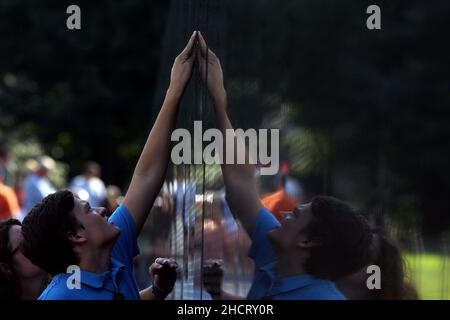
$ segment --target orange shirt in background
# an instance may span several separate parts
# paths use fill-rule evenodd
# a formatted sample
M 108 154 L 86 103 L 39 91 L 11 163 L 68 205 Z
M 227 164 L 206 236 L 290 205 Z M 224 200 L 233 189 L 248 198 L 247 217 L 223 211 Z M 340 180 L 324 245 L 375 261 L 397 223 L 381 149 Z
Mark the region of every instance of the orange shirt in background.
M 3 182 L 0 182 L 0 220 L 3 220 L 11 218 L 18 218 L 20 214 L 20 208 L 17 197 L 13 189 L 3 184 Z
M 296 206 L 296 204 L 292 199 L 288 197 L 284 189 L 281 189 L 273 193 L 270 193 L 262 197 L 261 201 L 264 207 L 265 207 L 276 217 L 279 222 L 285 219 L 283 212 L 290 212 L 294 210 Z

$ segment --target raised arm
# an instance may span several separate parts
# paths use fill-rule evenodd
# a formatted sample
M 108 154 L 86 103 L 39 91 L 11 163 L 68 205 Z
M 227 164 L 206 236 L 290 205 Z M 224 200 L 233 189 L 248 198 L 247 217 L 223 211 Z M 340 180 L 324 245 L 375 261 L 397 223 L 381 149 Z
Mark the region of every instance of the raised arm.
M 224 148 L 222 170 L 226 191 L 226 198 L 231 211 L 235 213 L 242 223 L 248 233 L 251 237 L 257 215 L 262 206 L 258 194 L 255 176 L 255 166 L 249 163 L 247 154 L 243 142 L 234 135 L 229 140 L 225 131 L 233 129 L 227 114 L 227 96 L 223 80 L 223 74 L 218 57 L 208 48 L 204 39 L 199 31 L 200 52 L 199 59 L 202 76 L 207 79 L 207 84 L 214 106 L 216 117 L 217 125 L 223 136 Z M 235 160 L 232 164 L 225 164 L 226 154 L 226 146 L 233 143 Z M 236 157 L 239 153 L 246 153 L 246 159 L 245 164 L 237 164 Z M 206 70 L 208 73 L 206 77 Z
M 137 234 L 139 233 L 162 186 L 168 165 L 170 154 L 171 141 L 170 136 L 175 127 L 179 104 L 181 98 L 192 73 L 192 68 L 195 57 L 193 48 L 195 40 L 197 36 L 196 30 L 192 35 L 187 45 L 184 49 L 176 58 L 172 67 L 170 83 L 161 109 L 144 147 L 134 171 L 130 185 L 124 201 L 125 205 L 132 215 L 135 221 Z

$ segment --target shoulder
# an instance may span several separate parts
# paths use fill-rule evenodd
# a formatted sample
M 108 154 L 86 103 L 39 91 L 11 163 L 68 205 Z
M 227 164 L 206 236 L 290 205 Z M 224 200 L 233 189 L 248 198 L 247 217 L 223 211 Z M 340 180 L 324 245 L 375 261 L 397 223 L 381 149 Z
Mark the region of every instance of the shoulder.
M 0 199 L 5 200 L 6 200 L 7 196 L 7 191 L 3 189 L 0 187 Z
M 257 216 L 251 239 L 252 241 L 251 247 L 248 256 L 254 260 L 256 268 L 259 268 L 267 264 L 276 260 L 276 255 L 270 242 L 267 236 L 268 232 L 272 230 L 280 227 L 280 224 L 267 208 L 261 208 Z
M 97 177 L 93 177 L 92 179 L 91 177 L 90 183 L 95 186 L 104 186 L 104 182 L 101 179 Z
M 85 181 L 85 178 L 81 175 L 77 175 L 79 176 L 75 176 L 72 180 L 72 182 L 81 182 Z
M 323 279 L 315 281 L 314 285 L 308 288 L 309 294 L 314 300 L 346 300 L 346 298 L 337 288 L 334 283 L 328 280 Z
M 25 178 L 24 184 L 25 182 L 25 185 L 29 185 L 28 186 L 34 183 L 35 182 L 37 177 L 33 174 L 29 175 Z
M 347 299 L 343 293 L 338 289 L 334 283 L 330 281 L 326 281 L 327 283 L 330 299 L 335 300 L 347 300 Z
M 5 195 L 9 198 L 15 199 L 16 197 L 14 190 L 10 187 L 6 186 L 4 186 L 4 190 L 3 191 Z
M 116 224 L 125 223 L 129 223 L 133 222 L 133 218 L 130 212 L 124 204 L 121 204 L 112 214 L 108 220 Z
M 261 208 L 257 216 L 255 226 L 256 226 L 255 230 L 262 231 L 266 231 L 280 227 L 280 223 L 278 221 L 274 216 L 267 208 L 263 207 L 264 208 Z
M 69 290 L 67 287 L 64 275 L 60 274 L 55 276 L 45 290 L 41 294 L 38 300 L 66 300 L 75 299 L 73 290 Z

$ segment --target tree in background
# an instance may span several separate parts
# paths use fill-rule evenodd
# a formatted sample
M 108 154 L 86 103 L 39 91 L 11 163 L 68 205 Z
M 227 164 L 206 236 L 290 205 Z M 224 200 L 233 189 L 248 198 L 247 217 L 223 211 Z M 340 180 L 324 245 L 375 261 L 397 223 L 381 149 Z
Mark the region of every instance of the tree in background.
M 444 31 L 449 29 L 450 2 L 443 0 L 428 3 L 420 0 L 402 1 L 377 1 L 382 10 L 382 30 L 369 31 L 366 27 L 366 8 L 373 2 L 365 1 L 286 0 L 282 2 L 262 0 L 216 1 L 226 13 L 227 20 L 211 20 L 209 24 L 221 30 L 219 38 L 209 42 L 227 48 L 218 52 L 223 58 L 232 116 L 238 127 L 259 127 L 268 122 L 284 104 L 289 106 L 289 116 L 284 125 L 285 157 L 297 164 L 296 174 L 310 177 L 313 193 L 330 193 L 347 199 L 368 211 L 382 224 L 386 217 L 405 227 L 421 225 L 428 234 L 437 234 L 450 226 L 450 203 L 446 200 L 450 185 L 450 155 L 449 96 L 450 80 L 449 43 Z M 0 2 L 0 132 L 20 138 L 37 137 L 46 151 L 56 158 L 72 165 L 71 175 L 77 174 L 86 159 L 95 159 L 103 165 L 105 181 L 124 186 L 146 132 L 156 114 L 154 99 L 161 94 L 160 65 L 174 57 L 161 57 L 163 37 L 169 27 L 166 21 L 171 6 L 168 1 L 77 1 L 82 10 L 82 31 L 70 31 L 65 28 L 67 1 L 47 1 L 16 0 Z M 176 12 L 179 18 L 190 12 Z M 320 147 L 314 147 L 314 141 L 320 141 Z

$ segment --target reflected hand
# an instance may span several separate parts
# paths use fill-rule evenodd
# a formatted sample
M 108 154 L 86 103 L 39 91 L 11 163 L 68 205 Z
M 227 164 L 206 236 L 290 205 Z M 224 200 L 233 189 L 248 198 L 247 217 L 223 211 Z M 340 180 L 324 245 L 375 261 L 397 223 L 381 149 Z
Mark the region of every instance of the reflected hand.
M 207 292 L 215 299 L 221 296 L 221 286 L 224 272 L 223 267 L 223 260 L 217 260 L 211 259 L 205 261 L 203 267 L 203 283 Z
M 225 107 L 226 103 L 226 92 L 224 86 L 223 73 L 219 59 L 212 50 L 209 49 L 201 33 L 198 31 L 198 36 L 200 47 L 200 53 L 198 57 L 201 75 L 204 82 L 207 77 L 207 83 L 208 89 L 213 99 L 215 106 L 221 106 Z

